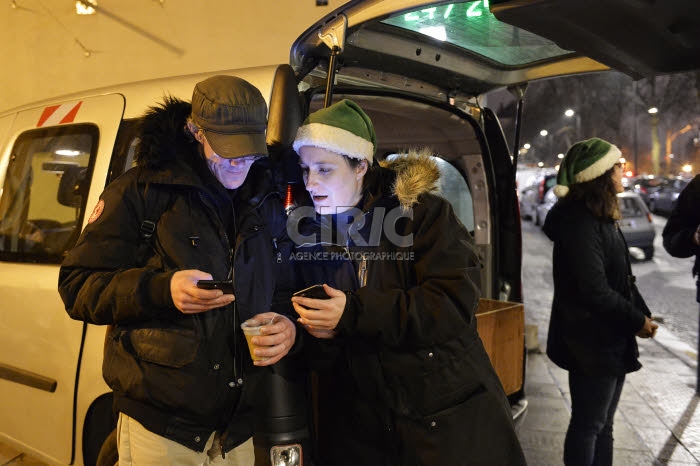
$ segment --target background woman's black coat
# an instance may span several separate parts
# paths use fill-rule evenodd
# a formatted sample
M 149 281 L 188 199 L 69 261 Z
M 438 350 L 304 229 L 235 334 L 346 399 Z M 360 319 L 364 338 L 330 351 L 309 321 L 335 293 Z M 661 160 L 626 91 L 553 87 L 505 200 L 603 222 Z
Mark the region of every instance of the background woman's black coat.
M 564 198 L 553 207 L 545 221 L 544 232 L 554 242 L 553 257 L 554 296 L 548 334 L 547 353 L 551 360 L 564 369 L 584 375 L 623 375 L 641 368 L 635 334 L 644 326 L 645 316 L 650 316 L 649 310 L 633 284 L 627 246 L 619 229 L 614 221 L 602 221 L 596 218 L 582 201 L 574 201 Z

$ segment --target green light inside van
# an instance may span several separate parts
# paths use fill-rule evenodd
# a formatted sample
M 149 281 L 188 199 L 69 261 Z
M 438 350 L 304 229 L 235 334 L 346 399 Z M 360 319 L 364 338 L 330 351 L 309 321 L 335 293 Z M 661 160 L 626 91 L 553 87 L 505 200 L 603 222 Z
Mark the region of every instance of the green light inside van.
M 468 2 L 447 4 L 412 11 L 381 21 L 383 23 L 419 33 L 454 45 L 506 66 L 519 66 L 571 53 L 559 47 L 550 41 L 523 30 L 500 22 L 489 11 L 488 0 L 480 0 Z

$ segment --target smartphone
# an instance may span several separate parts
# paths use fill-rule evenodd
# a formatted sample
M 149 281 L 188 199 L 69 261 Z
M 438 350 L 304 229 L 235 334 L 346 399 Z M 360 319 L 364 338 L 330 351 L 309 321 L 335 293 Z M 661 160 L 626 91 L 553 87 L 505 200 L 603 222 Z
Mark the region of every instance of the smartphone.
M 218 289 L 222 290 L 224 294 L 234 294 L 233 285 L 232 280 L 199 280 L 197 283 L 197 287 L 204 289 Z
M 312 286 L 294 293 L 293 296 L 298 296 L 311 298 L 316 299 L 329 299 L 330 297 L 325 291 L 322 284 L 317 284 Z

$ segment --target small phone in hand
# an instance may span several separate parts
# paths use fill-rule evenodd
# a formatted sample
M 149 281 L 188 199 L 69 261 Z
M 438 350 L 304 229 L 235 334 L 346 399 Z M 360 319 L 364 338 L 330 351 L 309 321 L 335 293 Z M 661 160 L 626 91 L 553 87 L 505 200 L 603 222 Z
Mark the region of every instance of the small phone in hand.
M 218 289 L 222 290 L 224 294 L 234 294 L 234 292 L 232 280 L 199 280 L 197 283 L 197 287 L 204 289 Z
M 311 298 L 316 299 L 329 299 L 330 297 L 324 289 L 322 284 L 317 284 L 310 287 L 301 290 L 294 293 L 293 296 L 298 296 Z

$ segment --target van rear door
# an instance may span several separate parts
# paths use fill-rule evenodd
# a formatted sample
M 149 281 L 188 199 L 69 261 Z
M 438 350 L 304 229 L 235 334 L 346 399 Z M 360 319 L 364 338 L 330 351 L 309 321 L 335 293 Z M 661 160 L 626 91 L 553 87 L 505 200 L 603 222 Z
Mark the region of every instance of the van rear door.
M 638 1 L 621 0 L 490 0 L 490 10 L 501 21 L 549 39 L 561 47 L 580 52 L 636 79 L 650 75 L 682 72 L 700 69 L 700 2 L 693 0 Z
M 10 442 L 20 445 L 36 445 L 36 439 L 41 439 L 41 449 L 55 462 L 72 463 L 75 452 L 76 420 L 84 418 L 74 404 L 81 356 L 88 325 L 69 319 L 57 291 L 59 265 L 66 251 L 74 244 L 87 217 L 85 208 L 95 205 L 104 185 L 115 139 L 124 109 L 124 97 L 117 93 L 48 104 L 0 116 L 0 247 L 0 394 L 0 431 L 7 435 Z M 85 381 L 103 392 L 108 391 L 98 371 Z

